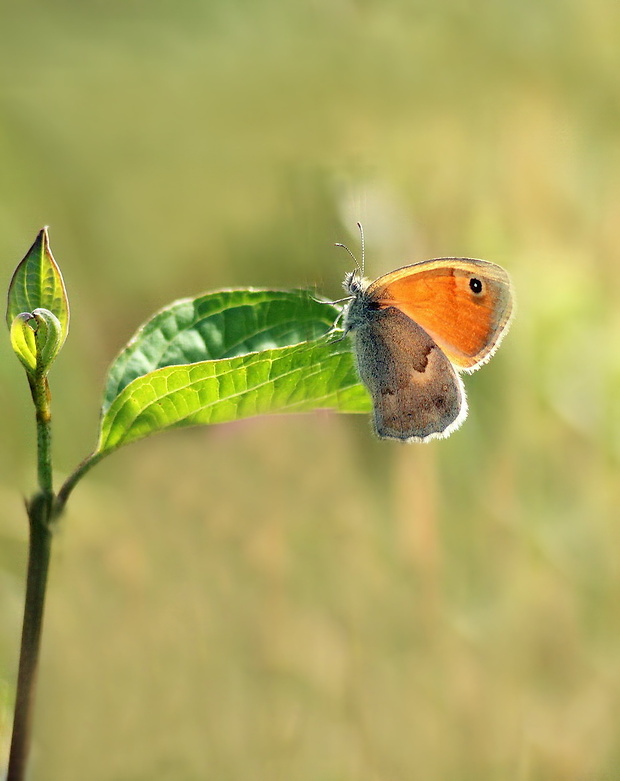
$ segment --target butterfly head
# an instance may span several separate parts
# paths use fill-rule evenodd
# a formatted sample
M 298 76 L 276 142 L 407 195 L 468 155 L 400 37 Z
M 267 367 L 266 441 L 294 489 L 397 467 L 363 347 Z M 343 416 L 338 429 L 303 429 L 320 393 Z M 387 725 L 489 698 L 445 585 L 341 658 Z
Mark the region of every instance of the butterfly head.
M 364 280 L 360 271 L 356 269 L 356 270 L 347 273 L 343 281 L 343 287 L 346 293 L 351 297 L 355 297 L 362 293 L 367 285 L 366 280 Z
M 358 327 L 367 319 L 366 312 L 369 303 L 365 294 L 370 284 L 369 280 L 364 277 L 364 237 L 362 225 L 358 221 L 357 225 L 360 232 L 362 255 L 361 265 L 355 256 L 345 244 L 336 244 L 346 250 L 355 263 L 355 269 L 344 276 L 343 287 L 349 300 L 343 309 L 343 321 L 344 335 Z
M 346 274 L 345 278 L 343 282 L 343 287 L 350 299 L 343 309 L 343 326 L 345 334 L 355 329 L 367 321 L 368 317 L 368 310 L 374 307 L 370 299 L 366 294 L 370 281 L 363 277 L 359 269 Z

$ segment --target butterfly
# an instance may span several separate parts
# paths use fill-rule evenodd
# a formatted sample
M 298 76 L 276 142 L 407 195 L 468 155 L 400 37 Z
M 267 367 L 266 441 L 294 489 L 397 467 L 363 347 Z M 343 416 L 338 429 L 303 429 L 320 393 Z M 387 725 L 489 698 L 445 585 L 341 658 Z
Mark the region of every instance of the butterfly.
M 343 311 L 343 336 L 351 332 L 354 342 L 354 352 L 360 377 L 372 397 L 375 429 L 378 436 L 411 442 L 421 442 L 448 436 L 464 422 L 468 410 L 464 386 L 458 371 L 473 372 L 491 358 L 508 329 L 513 311 L 513 289 L 508 273 L 498 265 L 487 261 L 465 258 L 438 258 L 405 266 L 371 281 L 364 278 L 361 269 L 347 273 L 343 285 L 349 299 Z

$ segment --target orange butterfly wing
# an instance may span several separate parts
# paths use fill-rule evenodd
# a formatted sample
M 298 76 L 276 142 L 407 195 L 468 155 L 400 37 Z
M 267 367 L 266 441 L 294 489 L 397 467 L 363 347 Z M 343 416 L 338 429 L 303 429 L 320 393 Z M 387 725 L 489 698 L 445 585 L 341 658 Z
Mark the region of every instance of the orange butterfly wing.
M 501 267 L 485 261 L 459 258 L 443 258 L 413 264 L 384 275 L 371 283 L 365 293 L 382 308 L 395 307 L 419 324 L 434 339 L 454 365 L 464 370 L 474 370 L 493 354 L 509 324 L 513 307 L 512 289 L 509 276 Z

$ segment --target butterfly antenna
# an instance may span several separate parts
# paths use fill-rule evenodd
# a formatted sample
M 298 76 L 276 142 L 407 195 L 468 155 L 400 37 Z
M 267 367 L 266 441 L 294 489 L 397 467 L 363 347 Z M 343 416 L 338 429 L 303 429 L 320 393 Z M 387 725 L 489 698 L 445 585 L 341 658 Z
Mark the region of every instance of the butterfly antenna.
M 335 246 L 345 249 L 352 259 L 358 272 L 362 278 L 364 274 L 365 258 L 365 252 L 364 237 L 363 228 L 360 222 L 356 222 L 357 226 L 360 232 L 361 242 L 362 261 L 361 265 L 350 249 L 345 245 L 341 243 L 336 243 Z
M 335 243 L 335 246 L 342 248 L 347 252 L 352 259 L 355 265 L 357 270 L 361 273 L 361 268 L 359 263 L 357 259 L 350 249 L 346 245 L 342 243 Z
M 357 225 L 360 233 L 361 245 L 361 267 L 360 272 L 362 276 L 364 276 L 365 264 L 365 248 L 364 233 L 362 224 L 358 220 Z

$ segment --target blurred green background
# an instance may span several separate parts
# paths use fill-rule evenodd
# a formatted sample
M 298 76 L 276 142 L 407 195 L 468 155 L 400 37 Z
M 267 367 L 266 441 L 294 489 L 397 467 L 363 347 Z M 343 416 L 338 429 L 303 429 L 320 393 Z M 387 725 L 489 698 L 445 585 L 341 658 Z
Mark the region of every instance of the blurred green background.
M 515 779 L 594 781 L 620 778 L 620 224 L 620 6 L 612 0 L 407 1 L 401 0 L 130 0 L 123 2 L 4 0 L 0 8 L 0 266 L 5 284 L 42 225 L 50 224 L 52 248 L 63 270 L 72 306 L 72 332 L 52 372 L 56 469 L 60 481 L 94 445 L 105 368 L 142 320 L 175 298 L 226 286 L 308 286 L 335 298 L 350 259 L 332 243 L 344 240 L 357 253 L 356 219 L 365 225 L 367 271 L 372 277 L 414 260 L 450 254 L 496 260 L 513 274 L 519 307 L 511 332 L 491 364 L 466 380 L 471 411 L 465 426 L 449 440 L 419 446 L 375 441 L 364 416 L 315 415 L 267 418 L 162 435 L 122 450 L 97 467 L 76 490 L 54 548 L 44 639 L 32 778 L 40 781 L 175 779 L 233 781 L 477 781 Z M 0 761 L 7 756 L 24 587 L 26 524 L 21 497 L 34 489 L 34 426 L 24 373 L 4 338 L 0 345 Z

